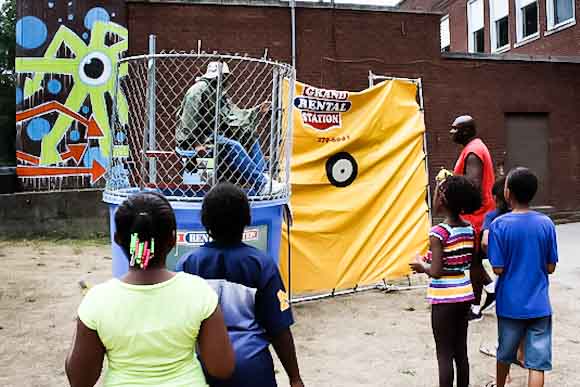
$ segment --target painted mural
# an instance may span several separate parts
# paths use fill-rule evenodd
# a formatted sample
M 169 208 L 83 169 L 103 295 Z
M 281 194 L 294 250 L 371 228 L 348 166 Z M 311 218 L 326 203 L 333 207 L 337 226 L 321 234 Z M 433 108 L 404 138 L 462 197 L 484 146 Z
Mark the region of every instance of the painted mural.
M 104 184 L 104 176 L 113 154 L 123 152 L 112 145 L 114 136 L 120 137 L 122 133 L 115 134 L 110 126 L 114 97 L 118 100 L 117 112 L 120 123 L 127 125 L 128 108 L 126 99 L 120 91 L 116 93 L 116 71 L 122 76 L 127 74 L 127 66 L 118 66 L 118 62 L 128 51 L 128 32 L 126 27 L 125 2 L 121 0 L 112 1 L 60 0 L 20 0 L 19 4 L 16 30 L 17 50 L 16 68 L 18 75 L 18 85 L 16 93 L 17 149 L 18 166 L 17 171 L 25 189 L 81 188 Z

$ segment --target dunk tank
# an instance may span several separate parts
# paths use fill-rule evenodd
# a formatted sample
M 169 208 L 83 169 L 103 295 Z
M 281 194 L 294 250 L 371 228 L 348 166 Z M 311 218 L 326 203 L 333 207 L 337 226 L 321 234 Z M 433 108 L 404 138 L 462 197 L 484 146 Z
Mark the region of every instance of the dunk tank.
M 291 66 L 268 60 L 238 56 L 197 53 L 193 54 L 171 52 L 125 58 L 118 64 L 112 123 L 111 161 L 103 200 L 109 205 L 113 258 L 113 275 L 119 277 L 128 270 L 128 262 L 119 246 L 112 240 L 115 232 L 114 216 L 117 207 L 130 195 L 145 190 L 160 192 L 170 201 L 177 218 L 177 244 L 167 257 L 167 267 L 173 270 L 178 259 L 189 251 L 211 240 L 202 225 L 200 215 L 203 198 L 216 184 L 226 181 L 238 185 L 247 192 L 251 204 L 252 224 L 245 230 L 243 238 L 245 242 L 269 253 L 274 259 L 278 260 L 282 227 L 290 195 L 291 111 L 295 72 Z

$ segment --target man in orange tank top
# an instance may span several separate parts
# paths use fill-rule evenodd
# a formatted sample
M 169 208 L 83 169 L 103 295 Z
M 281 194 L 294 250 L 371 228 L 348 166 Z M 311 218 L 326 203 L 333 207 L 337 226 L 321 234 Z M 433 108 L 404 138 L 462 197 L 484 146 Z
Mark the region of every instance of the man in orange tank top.
M 464 175 L 480 188 L 482 197 L 482 207 L 473 214 L 463 216 L 464 219 L 473 225 L 478 241 L 480 237 L 485 214 L 495 208 L 495 203 L 492 196 L 492 188 L 495 181 L 494 167 L 489 150 L 482 140 L 478 138 L 474 119 L 469 114 L 455 118 L 450 133 L 453 141 L 462 146 L 462 150 L 454 168 L 454 175 Z M 474 289 L 475 298 L 471 313 L 470 320 L 478 320 L 482 318 L 481 311 L 492 306 L 495 300 L 495 294 L 493 288 L 493 282 L 484 268 L 482 262 L 482 256 L 479 252 L 474 255 L 470 273 Z M 481 298 L 484 286 L 486 289 L 487 295 L 485 304 L 480 309 Z

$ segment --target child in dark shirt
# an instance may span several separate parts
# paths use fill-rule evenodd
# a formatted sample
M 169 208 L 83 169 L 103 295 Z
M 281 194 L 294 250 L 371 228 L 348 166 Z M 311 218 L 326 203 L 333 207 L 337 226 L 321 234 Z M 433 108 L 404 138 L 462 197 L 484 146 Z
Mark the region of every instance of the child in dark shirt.
M 287 294 L 275 260 L 263 252 L 242 242 L 243 229 L 250 224 L 250 208 L 246 194 L 236 186 L 223 182 L 212 189 L 204 199 L 202 207 L 202 222 L 212 240 L 200 248 L 181 258 L 177 265 L 177 271 L 183 271 L 205 278 L 218 294 L 230 337 L 236 356 L 236 367 L 232 377 L 225 381 L 208 376 L 208 382 L 211 387 L 275 387 L 276 383 L 273 361 L 268 347 L 271 343 L 288 375 L 291 387 L 304 387 L 299 371 L 293 338 L 290 327 L 294 323 Z

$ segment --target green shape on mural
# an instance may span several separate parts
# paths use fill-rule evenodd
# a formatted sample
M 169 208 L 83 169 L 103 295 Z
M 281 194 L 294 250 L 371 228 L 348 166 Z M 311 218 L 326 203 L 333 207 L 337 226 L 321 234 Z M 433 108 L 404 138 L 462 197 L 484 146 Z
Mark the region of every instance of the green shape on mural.
M 115 145 L 113 148 L 113 157 L 116 158 L 129 158 L 130 156 L 130 150 L 128 145 Z
M 73 85 L 66 99 L 65 106 L 77 113 L 89 96 L 92 107 L 93 117 L 103 132 L 103 137 L 99 138 L 99 148 L 104 157 L 110 157 L 112 137 L 106 100 L 107 94 L 112 100 L 115 96 L 116 75 L 117 67 L 121 78 L 128 74 L 128 64 L 118 65 L 119 60 L 128 49 L 128 29 L 113 22 L 96 21 L 93 26 L 88 46 L 74 31 L 62 25 L 54 36 L 43 57 L 34 57 L 16 58 L 16 72 L 32 74 L 32 78 L 26 77 L 24 87 L 24 99 L 29 98 L 44 88 L 44 74 L 70 75 L 73 79 Z M 42 138 L 40 161 L 42 165 L 56 164 L 62 161 L 57 148 L 74 120 L 60 113 L 50 132 Z M 119 122 L 124 125 L 128 124 L 129 107 L 126 99 L 119 88 L 117 97 Z M 55 58 L 63 44 L 73 53 L 74 58 Z M 115 35 L 120 39 L 117 43 L 107 46 L 106 39 L 108 35 Z

